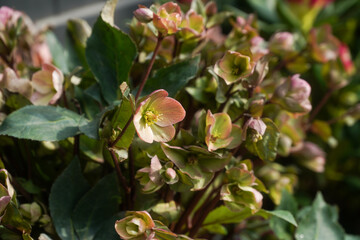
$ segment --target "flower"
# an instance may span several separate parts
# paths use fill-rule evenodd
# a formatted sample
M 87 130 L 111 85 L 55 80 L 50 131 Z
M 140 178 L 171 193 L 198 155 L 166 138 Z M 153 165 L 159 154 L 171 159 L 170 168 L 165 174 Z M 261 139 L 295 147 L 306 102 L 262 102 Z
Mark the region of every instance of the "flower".
M 45 63 L 53 61 L 52 60 L 52 56 L 49 48 L 45 41 L 41 41 L 36 43 L 31 47 L 31 55 L 33 66 L 38 67 Z
M 31 82 L 27 79 L 23 78 L 19 78 L 15 72 L 15 71 L 10 68 L 5 68 L 4 73 L 0 75 L 0 87 L 2 87 L 13 93 L 18 93 L 28 98 L 30 97 L 32 93 L 32 89 Z
M 276 89 L 273 97 L 271 101 L 278 104 L 286 110 L 290 112 L 297 113 L 307 113 L 311 111 L 312 107 L 309 98 L 311 91 L 311 86 L 304 80 L 299 77 L 299 74 L 297 74 L 292 76 L 289 80 L 287 80 Z
M 177 4 L 172 2 L 168 2 L 160 6 L 158 10 L 157 14 L 153 13 L 153 24 L 162 35 L 167 36 L 165 35 L 170 35 L 175 33 L 179 30 L 178 28 L 181 23 L 181 12 L 180 8 Z
M 300 163 L 311 170 L 315 172 L 320 172 L 318 173 L 324 172 L 326 160 L 325 157 L 326 155 L 324 151 L 317 145 L 311 142 L 305 142 L 301 143 L 292 150 L 292 154 L 297 158 L 298 158 Z
M 41 105 L 54 104 L 61 96 L 63 89 L 64 76 L 60 70 L 54 66 L 50 64 L 42 64 L 42 70 L 38 71 L 33 74 L 31 83 L 35 92 L 30 96 L 30 101 L 35 105 Z
M 181 27 L 180 34 L 183 40 L 187 40 L 197 38 L 201 36 L 204 31 L 204 21 L 203 17 L 192 10 L 189 10 L 182 21 L 180 27 Z
M 311 48 L 311 53 L 313 58 L 317 61 L 323 63 L 325 63 L 332 60 L 336 60 L 339 55 L 339 48 L 341 44 L 339 40 L 334 36 L 332 34 L 332 30 L 330 25 L 325 25 L 320 28 L 316 29 L 313 29 L 310 31 L 309 40 Z
M 244 142 L 246 139 L 246 137 L 248 128 L 253 129 L 255 132 L 255 134 L 252 134 L 251 137 L 253 142 L 258 142 L 256 141 L 262 140 L 262 137 L 265 133 L 267 127 L 265 123 L 259 118 L 252 118 L 252 117 L 245 123 L 242 137 Z
M 280 54 L 286 52 L 288 52 L 294 49 L 294 37 L 292 33 L 286 32 L 278 32 L 272 36 L 269 42 L 269 48 L 272 52 Z
M 151 234 L 151 230 L 155 227 L 155 224 L 150 215 L 145 211 L 135 211 L 137 212 L 129 211 L 131 212 L 127 212 L 126 217 L 122 219 L 115 222 L 115 229 L 121 238 L 125 240 L 130 239 L 147 239 L 147 237 Z
M 226 147 L 230 144 L 233 139 L 234 138 L 230 136 L 232 128 L 232 124 L 231 119 L 228 114 L 224 113 L 220 113 L 212 114 L 210 110 L 208 110 L 206 117 L 206 127 L 205 132 L 206 134 L 205 141 L 208 147 L 208 150 L 211 151 L 217 150 L 217 149 Z
M 217 75 L 223 78 L 228 85 L 241 79 L 246 77 L 252 73 L 255 63 L 252 59 L 251 52 L 244 54 L 238 52 L 232 51 L 227 51 L 223 57 L 223 58 L 217 61 L 214 67 L 214 70 Z
M 183 120 L 186 113 L 184 109 L 180 103 L 174 99 L 169 97 L 166 91 L 161 89 L 153 92 L 142 101 L 139 105 L 135 113 L 133 120 L 138 136 L 144 141 L 150 143 L 154 141 L 161 142 L 167 142 L 171 140 L 175 134 L 175 129 L 173 125 L 174 124 Z

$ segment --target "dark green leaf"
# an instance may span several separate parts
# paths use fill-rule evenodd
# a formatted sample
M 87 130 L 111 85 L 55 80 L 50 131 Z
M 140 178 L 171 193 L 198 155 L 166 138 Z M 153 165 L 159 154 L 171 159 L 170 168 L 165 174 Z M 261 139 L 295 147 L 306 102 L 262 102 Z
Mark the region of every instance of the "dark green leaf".
M 79 161 L 76 157 L 56 180 L 53 185 L 51 189 L 49 200 L 49 205 L 53 223 L 58 234 L 63 240 L 76 240 L 78 239 L 75 233 L 72 219 L 71 219 L 73 211 L 77 203 L 84 194 L 88 191 L 90 187 L 89 185 L 82 175 Z
M 7 135 L 18 138 L 35 140 L 40 141 L 59 141 L 75 135 L 79 133 L 79 126 L 84 120 L 81 116 L 69 110 L 60 107 L 44 106 L 35 106 L 27 106 L 14 112 L 8 116 L 0 127 L 0 135 Z
M 263 121 L 266 125 L 267 127 L 265 132 L 263 136 L 262 135 L 262 140 L 255 142 L 249 139 L 247 139 L 246 144 L 247 149 L 251 152 L 256 155 L 261 159 L 265 161 L 273 161 L 275 158 L 277 154 L 277 148 L 280 134 L 278 129 L 274 122 L 270 119 L 268 118 L 264 118 Z
M 10 226 L 22 232 L 25 232 L 30 233 L 31 231 L 31 227 L 30 223 L 25 220 L 22 216 L 17 207 L 13 202 L 10 202 L 10 203 L 7 207 L 4 215 L 1 220 L 1 224 L 8 226 Z
M 128 75 L 134 59 L 135 59 L 137 52 L 135 45 L 129 36 L 114 26 L 110 23 L 105 21 L 102 16 L 99 16 L 93 28 L 92 33 L 87 42 L 86 53 L 86 58 L 90 68 L 95 76 L 101 88 L 103 96 L 108 103 L 110 103 L 117 99 L 117 92 L 121 83 L 128 80 Z
M 311 208 L 303 214 L 299 222 L 299 226 L 294 237 L 298 240 L 342 240 L 346 237 L 343 228 L 337 223 L 337 214 L 333 207 L 332 207 L 325 202 L 320 192 L 318 194 Z
M 229 209 L 225 206 L 220 206 L 209 213 L 209 214 L 206 218 L 203 224 L 205 226 L 217 224 L 222 224 L 239 223 L 252 215 L 251 211 L 249 208 L 245 208 L 243 211 L 239 212 L 235 212 Z
M 119 220 L 125 217 L 125 215 L 122 211 L 122 213 L 118 214 L 107 220 L 103 221 L 103 223 L 101 226 L 100 230 L 98 231 L 93 239 L 94 240 L 119 240 L 119 236 L 116 232 L 114 226 L 116 220 Z
M 198 70 L 199 60 L 200 62 L 200 56 L 195 56 L 197 57 L 180 62 L 165 68 L 160 69 L 156 72 L 152 78 L 148 79 L 143 91 L 143 95 L 146 95 L 158 89 L 163 89 L 168 92 L 170 97 L 174 97 L 178 91 L 180 91 L 188 82 L 190 80 L 195 77 Z
M 284 210 L 277 210 L 269 211 L 262 209 L 261 210 L 256 213 L 256 214 L 261 216 L 267 219 L 267 218 L 271 217 L 270 216 L 279 218 L 287 222 L 293 224 L 291 225 L 297 226 L 296 220 L 295 219 L 291 212 Z
M 104 221 L 111 218 L 115 215 L 118 209 L 120 192 L 118 188 L 118 183 L 115 174 L 110 174 L 101 180 L 88 192 L 83 196 L 77 204 L 74 210 L 72 215 L 73 223 L 74 227 L 79 239 L 93 239 L 95 235 L 101 227 Z

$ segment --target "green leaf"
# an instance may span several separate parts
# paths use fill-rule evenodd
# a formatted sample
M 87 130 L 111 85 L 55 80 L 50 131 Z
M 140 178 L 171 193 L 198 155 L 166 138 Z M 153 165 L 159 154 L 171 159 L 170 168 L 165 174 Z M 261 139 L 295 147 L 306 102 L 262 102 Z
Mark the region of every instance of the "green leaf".
M 219 224 L 212 224 L 214 225 L 210 225 L 203 228 L 205 229 L 211 233 L 216 234 L 225 235 L 229 234 L 228 233 L 227 229 L 223 226 Z
M 72 61 L 70 60 L 70 56 L 68 51 L 64 49 L 64 48 L 56 37 L 54 33 L 50 31 L 46 33 L 46 41 L 50 49 L 51 55 L 52 55 L 54 64 L 65 74 L 70 72 L 72 67 Z
M 271 218 L 270 221 L 270 226 L 271 228 L 275 233 L 279 239 L 284 240 L 291 240 L 293 239 L 293 235 L 294 229 L 288 222 L 280 218 Z M 277 206 L 276 210 L 285 210 L 290 212 L 294 215 L 296 215 L 297 209 L 297 204 L 294 198 L 288 191 L 284 189 L 282 193 L 281 201 L 279 205 Z
M 76 240 L 78 239 L 75 233 L 72 219 L 71 219 L 73 211 L 77 203 L 84 194 L 89 190 L 90 186 L 89 185 L 82 175 L 79 161 L 76 157 L 68 166 L 64 171 L 56 180 L 53 185 L 51 189 L 49 200 L 49 205 L 50 211 L 52 218 L 53 223 L 58 234 L 63 240 Z
M 247 0 L 247 1 L 257 14 L 262 18 L 268 21 L 272 22 L 276 22 L 279 20 L 278 19 L 276 11 L 276 6 L 277 0 Z
M 105 99 L 109 104 L 117 99 L 117 92 L 121 83 L 128 80 L 129 72 L 137 53 L 136 47 L 130 37 L 113 25 L 111 20 L 116 1 L 109 1 L 105 6 L 102 12 L 101 16 L 99 16 L 93 28 L 91 36 L 88 40 L 85 52 L 87 61 L 89 66 L 101 88 L 102 94 Z
M 277 154 L 277 148 L 280 135 L 280 133 L 277 127 L 274 122 L 270 119 L 268 118 L 264 118 L 263 121 L 265 123 L 267 127 L 265 132 L 260 141 L 254 142 L 249 139 L 246 140 L 246 146 L 249 151 L 256 155 L 261 159 L 265 161 L 273 161 L 275 158 Z
M 93 239 L 95 235 L 101 227 L 103 222 L 108 219 L 112 218 L 116 213 L 118 209 L 120 192 L 118 188 L 118 183 L 115 174 L 110 174 L 102 179 L 89 191 L 83 196 L 77 204 L 72 214 L 73 223 L 74 227 L 79 239 Z
M 16 203 L 11 202 L 10 203 L 7 207 L 5 213 L 2 217 L 1 220 L 1 224 L 15 228 L 21 232 L 31 233 L 31 227 L 30 223 L 26 221 L 23 217 L 15 204 Z
M 271 216 L 279 218 L 286 221 L 286 222 L 290 223 L 295 226 L 297 226 L 297 223 L 294 217 L 291 212 L 284 210 L 276 210 L 270 211 L 262 209 L 255 214 L 258 215 L 259 215 L 265 218 L 266 219 L 270 217 Z
M 298 240 L 341 240 L 345 238 L 345 234 L 343 229 L 337 222 L 337 215 L 336 210 L 325 202 L 321 194 L 322 193 L 318 193 L 316 198 L 311 207 L 303 215 L 300 219 L 298 228 L 294 237 Z
M 116 232 L 114 226 L 114 225 L 116 221 L 125 217 L 125 213 L 124 212 L 120 212 L 122 213 L 118 214 L 107 220 L 104 220 L 103 223 L 93 239 L 94 240 L 119 240 L 119 236 Z
M 198 66 L 200 61 L 200 56 L 196 56 L 196 57 L 177 63 L 165 68 L 160 69 L 156 72 L 152 78 L 148 79 L 143 91 L 142 94 L 145 95 L 149 94 L 154 91 L 158 89 L 163 89 L 168 92 L 170 97 L 175 97 L 176 93 L 182 89 L 188 82 L 190 80 L 195 77 L 198 70 Z
M 123 129 L 126 124 L 132 116 L 133 112 L 132 105 L 130 101 L 131 100 L 123 99 L 121 106 L 117 109 L 116 114 L 113 118 L 112 121 L 112 125 L 114 129 L 118 128 Z M 135 134 L 135 127 L 133 123 L 132 122 L 126 130 L 122 137 L 117 143 L 115 147 L 123 149 L 123 148 L 128 149 L 132 142 L 133 138 Z
M 43 106 L 35 106 L 31 105 L 20 109 L 10 114 L 5 120 L 0 127 L 0 135 L 7 135 L 18 138 L 35 140 L 40 141 L 59 141 L 75 135 L 79 133 L 79 126 L 84 120 L 81 116 L 71 111 L 61 107 Z
M 243 211 L 239 212 L 235 212 L 229 209 L 225 206 L 220 206 L 209 213 L 205 220 L 203 224 L 205 226 L 217 224 L 222 224 L 239 223 L 252 215 L 250 208 L 245 208 Z

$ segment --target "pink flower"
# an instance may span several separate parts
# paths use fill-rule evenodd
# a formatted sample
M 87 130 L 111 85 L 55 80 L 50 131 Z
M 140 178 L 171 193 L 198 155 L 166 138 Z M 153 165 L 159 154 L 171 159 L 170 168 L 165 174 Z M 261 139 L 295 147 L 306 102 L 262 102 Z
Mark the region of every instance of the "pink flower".
M 171 2 L 169 2 L 160 6 L 158 11 L 157 14 L 153 14 L 153 23 L 157 30 L 163 34 L 164 36 L 169 35 L 176 33 L 179 29 L 178 28 L 181 23 L 181 19 L 182 20 L 180 7 L 175 3 Z
M 147 23 L 151 21 L 152 21 L 153 17 L 153 12 L 148 8 L 142 5 L 137 5 L 140 7 L 132 13 L 134 14 L 134 15 L 138 21 L 143 23 Z
M 288 52 L 294 49 L 294 37 L 292 33 L 286 32 L 279 32 L 275 34 L 274 34 L 270 40 L 269 43 L 269 48 L 272 52 L 277 53 L 281 53 Z
M 166 91 L 161 89 L 153 92 L 142 101 L 139 105 L 135 113 L 133 120 L 138 136 L 144 141 L 150 143 L 154 141 L 161 142 L 168 142 L 174 137 L 175 133 L 175 129 L 173 125 L 174 124 L 183 120 L 186 113 L 184 109 L 180 103 L 174 99 L 169 97 Z
M 31 83 L 33 87 L 34 91 L 31 97 L 30 96 L 30 101 L 35 105 L 43 105 L 54 104 L 61 96 L 63 89 L 64 76 L 60 70 L 54 66 L 50 64 L 42 64 L 42 70 L 38 71 L 33 74 Z

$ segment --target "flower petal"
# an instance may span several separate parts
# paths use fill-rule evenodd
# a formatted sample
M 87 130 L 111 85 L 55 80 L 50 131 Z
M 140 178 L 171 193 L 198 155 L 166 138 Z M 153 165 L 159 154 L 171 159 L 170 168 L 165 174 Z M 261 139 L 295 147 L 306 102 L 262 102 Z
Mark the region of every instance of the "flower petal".
M 164 97 L 166 98 L 159 98 L 155 99 L 149 107 L 153 108 L 159 115 L 161 115 L 160 119 L 156 122 L 157 125 L 163 127 L 168 126 L 174 124 L 183 120 L 185 116 L 185 111 L 181 104 L 176 100 L 168 97 Z
M 152 143 L 154 139 L 154 138 L 152 130 L 145 122 L 142 118 L 141 112 L 139 112 L 134 115 L 134 117 L 133 122 L 138 135 L 142 140 L 148 143 Z
M 153 136 L 153 140 L 159 142 L 167 142 L 171 140 L 174 136 L 175 134 L 175 129 L 172 125 L 164 127 L 159 126 L 156 124 L 152 124 L 150 127 L 152 131 Z

